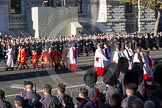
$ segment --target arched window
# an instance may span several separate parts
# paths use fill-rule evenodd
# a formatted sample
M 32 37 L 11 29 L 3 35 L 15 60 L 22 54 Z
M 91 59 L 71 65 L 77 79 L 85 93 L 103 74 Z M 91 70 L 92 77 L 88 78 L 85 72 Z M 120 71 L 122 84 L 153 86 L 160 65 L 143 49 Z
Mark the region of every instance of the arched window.
M 21 12 L 21 0 L 11 0 L 11 6 L 10 13 L 13 14 L 20 14 Z

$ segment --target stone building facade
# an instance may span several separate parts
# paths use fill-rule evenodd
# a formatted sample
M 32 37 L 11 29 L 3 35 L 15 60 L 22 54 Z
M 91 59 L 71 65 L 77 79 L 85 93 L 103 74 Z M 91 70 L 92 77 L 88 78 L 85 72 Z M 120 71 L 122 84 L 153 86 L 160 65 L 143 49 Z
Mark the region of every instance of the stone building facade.
M 103 32 L 123 32 L 132 33 L 137 31 L 137 9 L 133 7 L 130 8 L 128 5 L 120 3 L 120 0 L 50 0 L 48 1 L 52 1 L 52 6 L 56 6 L 56 4 L 60 4 L 64 3 L 65 6 L 78 6 L 79 9 L 80 7 L 80 2 L 82 1 L 82 13 L 81 18 L 79 13 L 79 16 L 80 22 L 86 22 L 95 26 L 101 30 Z M 28 30 L 27 26 L 28 22 L 28 11 L 29 11 L 31 7 L 37 7 L 42 6 L 42 4 L 44 0 L 0 0 L 0 20 L 2 20 L 0 23 L 1 27 L 0 28 L 0 32 L 9 32 L 13 30 L 14 29 L 19 30 L 23 29 L 27 31 Z M 155 11 L 152 9 L 144 9 L 144 10 L 141 14 L 141 32 L 149 31 L 153 31 L 154 30 L 155 16 Z M 130 9 L 132 11 L 127 11 Z

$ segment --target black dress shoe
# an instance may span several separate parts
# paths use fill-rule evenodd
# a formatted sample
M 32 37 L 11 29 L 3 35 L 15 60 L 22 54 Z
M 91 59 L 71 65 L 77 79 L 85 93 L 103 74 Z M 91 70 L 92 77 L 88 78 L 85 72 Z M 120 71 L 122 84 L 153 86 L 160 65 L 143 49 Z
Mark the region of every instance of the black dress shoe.
M 5 71 L 8 71 L 8 68 L 6 68 Z

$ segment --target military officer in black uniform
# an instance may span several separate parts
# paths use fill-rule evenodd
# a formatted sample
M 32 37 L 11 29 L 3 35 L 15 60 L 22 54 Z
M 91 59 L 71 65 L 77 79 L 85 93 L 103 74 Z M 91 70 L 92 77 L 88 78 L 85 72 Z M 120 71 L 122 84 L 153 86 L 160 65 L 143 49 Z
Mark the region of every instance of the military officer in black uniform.
M 89 52 L 93 52 L 93 47 L 94 45 L 92 39 L 90 37 L 89 42 Z
M 31 48 L 30 46 L 30 52 L 33 52 L 31 51 L 36 49 L 35 43 L 35 40 L 31 40 L 30 44 Z
M 92 50 L 95 55 L 96 48 L 97 50 L 97 45 L 99 42 L 96 36 L 93 36 L 92 40 L 93 44 Z
M 13 40 L 12 46 L 13 52 L 13 61 L 15 65 L 16 63 L 18 52 L 18 47 L 16 43 L 16 40 Z
M 63 40 L 61 38 L 59 41 L 59 50 L 62 54 L 63 46 Z
M 142 35 L 140 34 L 138 34 L 136 39 L 137 43 L 137 47 L 142 47 L 142 46 L 143 42 L 142 44 L 143 39 L 142 41 Z
M 26 56 L 29 57 L 31 56 L 31 53 L 29 41 L 25 41 L 25 44 Z
M 145 33 L 143 39 L 144 37 L 144 44 L 143 42 L 144 46 L 144 48 L 146 51 L 149 47 L 149 40 L 148 35 L 149 34 Z
M 134 51 L 137 47 L 137 43 L 135 38 L 137 38 L 135 36 L 137 35 L 133 34 L 131 38 L 132 46 L 131 44 L 131 49 Z
M 40 55 L 41 51 L 40 53 L 40 45 L 39 40 L 36 40 L 35 47 L 36 49 L 35 50 L 38 55 Z
M 66 38 L 63 38 L 63 46 L 66 47 L 67 47 L 69 42 L 70 41 L 66 40 Z
M 58 49 L 59 51 L 59 43 L 58 39 L 55 39 L 54 42 L 54 47 Z
M 159 39 L 159 35 L 158 34 L 154 36 L 155 47 L 157 51 L 158 49 L 159 51 L 159 45 L 160 47 L 159 43 L 160 45 Z
M 80 56 L 81 52 L 81 42 L 79 37 L 77 40 L 77 44 L 76 45 L 78 57 Z
M 80 46 L 80 54 L 83 55 L 83 48 L 84 42 L 83 41 L 83 37 L 80 37 L 80 42 L 79 40 Z
M 87 36 L 84 41 L 84 47 L 86 55 L 87 56 L 89 56 L 89 41 Z
M 153 34 L 150 34 L 149 39 L 149 47 L 152 51 L 154 46 L 154 41 Z
M 106 41 L 103 35 L 100 40 L 101 46 L 101 48 L 104 48 L 104 44 Z

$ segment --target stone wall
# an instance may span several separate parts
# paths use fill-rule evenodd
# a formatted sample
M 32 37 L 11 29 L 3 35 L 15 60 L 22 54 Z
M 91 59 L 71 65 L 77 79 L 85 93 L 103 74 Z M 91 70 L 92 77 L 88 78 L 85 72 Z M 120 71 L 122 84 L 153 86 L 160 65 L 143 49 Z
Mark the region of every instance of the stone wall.
M 141 32 L 143 32 L 150 31 L 150 32 L 154 30 L 155 20 L 156 22 L 155 15 L 155 10 L 150 8 L 144 8 L 144 10 L 141 14 L 141 21 L 140 19 L 141 27 Z
M 7 33 L 9 30 L 9 0 L 0 0 L 0 32 L 2 32 Z
M 125 9 L 124 4 L 122 4 L 117 0 L 107 0 L 107 16 L 108 14 L 107 19 L 107 32 L 124 32 L 126 31 L 125 22 L 126 24 L 125 15 Z
M 70 23 L 73 22 L 77 22 L 78 20 L 77 8 L 75 7 L 65 8 L 67 7 L 60 7 L 56 8 L 48 7 L 34 7 L 32 11 L 30 12 L 34 15 L 29 19 L 30 24 L 28 24 L 28 27 L 34 36 L 38 38 L 41 37 L 52 36 L 67 35 L 65 36 L 70 35 Z

